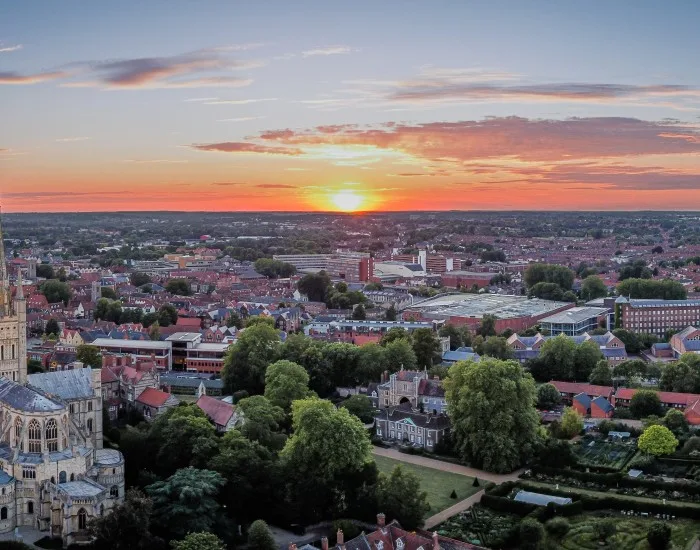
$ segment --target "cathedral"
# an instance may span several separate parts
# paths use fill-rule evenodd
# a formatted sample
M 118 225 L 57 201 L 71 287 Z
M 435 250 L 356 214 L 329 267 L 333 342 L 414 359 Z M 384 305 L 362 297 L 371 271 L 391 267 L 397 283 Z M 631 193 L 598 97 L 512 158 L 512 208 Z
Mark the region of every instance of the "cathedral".
M 22 274 L 18 269 L 16 291 L 12 298 L 2 236 L 0 229 L 0 533 L 7 533 L 25 525 L 44 532 L 49 536 L 62 538 L 64 546 L 89 541 L 87 526 L 90 519 L 108 513 L 113 506 L 124 499 L 124 459 L 119 451 L 102 448 L 102 405 L 101 374 L 99 369 L 84 368 L 27 375 L 26 304 L 22 288 Z

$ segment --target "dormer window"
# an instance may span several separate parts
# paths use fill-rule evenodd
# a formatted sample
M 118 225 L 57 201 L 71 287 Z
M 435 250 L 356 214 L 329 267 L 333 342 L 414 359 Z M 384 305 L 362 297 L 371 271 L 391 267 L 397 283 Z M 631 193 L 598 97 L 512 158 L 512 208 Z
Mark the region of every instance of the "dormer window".
M 404 548 L 404 544 L 403 540 L 399 538 L 396 543 L 396 546 L 397 550 L 403 550 Z

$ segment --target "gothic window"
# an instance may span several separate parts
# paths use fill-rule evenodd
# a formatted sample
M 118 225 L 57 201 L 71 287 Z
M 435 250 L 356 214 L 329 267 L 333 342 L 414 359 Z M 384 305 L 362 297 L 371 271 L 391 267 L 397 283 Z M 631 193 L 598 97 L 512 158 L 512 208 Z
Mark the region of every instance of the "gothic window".
M 93 429 L 93 422 L 91 418 L 90 417 L 87 421 L 87 427 L 88 433 L 92 433 Z
M 67 475 L 65 471 L 61 471 L 59 475 L 59 483 L 66 483 L 67 479 Z
M 75 474 L 73 473 L 71 473 L 70 480 L 71 482 L 75 481 Z
M 6 520 L 8 517 L 8 508 L 6 507 L 2 507 L 0 510 L 0 520 Z
M 51 481 L 52 484 L 55 484 L 55 478 L 56 477 L 52 476 L 50 481 Z
M 85 530 L 87 526 L 87 513 L 85 509 L 81 508 L 78 513 L 78 529 L 81 530 Z
M 91 401 L 89 401 L 88 404 L 88 412 L 91 412 L 93 408 L 93 405 Z
M 48 420 L 46 426 L 45 435 L 47 447 L 50 452 L 54 452 L 58 451 L 58 431 L 57 424 L 55 419 L 52 418 Z
M 118 498 L 119 496 L 119 490 L 118 486 L 115 485 L 110 488 L 110 497 L 113 498 Z
M 15 421 L 15 444 L 21 448 L 19 449 L 23 451 L 23 446 L 21 443 L 22 423 L 23 425 L 21 418 L 17 417 Z
M 34 503 L 31 501 L 30 500 L 27 504 L 27 513 L 29 514 L 33 514 L 34 512 Z
M 5 352 L 4 354 L 5 349 L 4 345 L 0 345 L 0 360 L 4 360 L 5 358 Z
M 29 449 L 28 449 L 30 453 L 41 453 L 41 428 L 39 422 L 34 418 L 30 423 L 28 429 Z

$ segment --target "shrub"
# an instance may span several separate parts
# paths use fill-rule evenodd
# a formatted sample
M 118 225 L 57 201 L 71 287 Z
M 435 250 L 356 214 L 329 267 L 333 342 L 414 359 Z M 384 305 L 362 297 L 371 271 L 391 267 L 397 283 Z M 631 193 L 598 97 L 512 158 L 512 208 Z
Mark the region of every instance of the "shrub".
M 700 451 L 700 436 L 691 436 L 685 443 L 682 449 L 683 454 L 689 455 L 692 451 Z
M 571 527 L 569 521 L 564 518 L 559 517 L 548 520 L 545 524 L 545 527 L 548 533 L 557 538 L 563 538 L 569 531 Z
M 538 548 L 545 535 L 544 527 L 540 522 L 534 519 L 527 518 L 522 521 L 520 525 L 519 531 L 521 543 L 521 548 L 530 548 L 534 549 Z
M 593 529 L 596 536 L 599 540 L 604 541 L 613 536 L 616 532 L 616 525 L 614 521 L 610 519 L 601 519 L 594 524 Z
M 472 486 L 474 487 L 478 487 L 480 486 L 479 481 L 477 477 L 475 477 Z
M 668 546 L 671 540 L 671 529 L 668 524 L 661 522 L 655 522 L 650 527 L 647 533 L 647 540 L 652 550 L 665 550 Z
M 492 491 L 493 489 L 497 487 L 497 485 L 493 482 L 488 482 L 484 487 L 485 492 L 488 493 Z
M 450 498 L 455 499 L 457 499 L 457 495 L 456 490 L 453 489 L 450 495 Z

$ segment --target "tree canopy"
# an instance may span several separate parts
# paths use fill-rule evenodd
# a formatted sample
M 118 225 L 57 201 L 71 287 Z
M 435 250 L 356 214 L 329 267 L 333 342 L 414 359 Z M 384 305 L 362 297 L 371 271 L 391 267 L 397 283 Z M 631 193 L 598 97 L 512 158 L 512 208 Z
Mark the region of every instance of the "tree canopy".
M 221 539 L 212 533 L 202 532 L 197 533 L 190 533 L 182 541 L 172 541 L 171 544 L 173 550 L 226 550 L 226 547 Z
M 633 298 L 680 300 L 687 298 L 687 292 L 685 288 L 681 283 L 669 279 L 659 280 L 632 278 L 628 278 L 617 284 L 617 295 Z
M 55 279 L 51 279 L 39 284 L 38 291 L 44 295 L 49 303 L 56 303 L 61 302 L 65 305 L 67 305 L 72 295 L 72 288 L 66 283 Z
M 540 385 L 537 391 L 537 404 L 538 408 L 548 410 L 553 408 L 561 403 L 561 393 L 551 384 L 548 383 Z
M 548 264 L 540 263 L 538 264 L 532 264 L 525 270 L 523 278 L 525 283 L 528 288 L 542 282 L 547 283 L 553 283 L 557 285 L 564 291 L 572 289 L 575 273 L 566 267 L 554 264 Z
M 310 301 L 321 302 L 325 301 L 326 293 L 331 284 L 330 278 L 325 271 L 321 271 L 316 274 L 308 274 L 303 276 L 299 281 L 297 286 L 299 291 L 307 296 Z
M 427 493 L 420 489 L 420 480 L 417 475 L 398 464 L 394 467 L 390 474 L 381 473 L 378 480 L 377 491 L 378 508 L 389 517 L 398 520 L 403 528 L 409 530 L 413 530 L 422 527 L 424 516 L 430 508 L 427 499 Z
M 241 332 L 237 341 L 230 349 L 226 356 L 222 373 L 222 377 L 226 391 L 231 393 L 238 390 L 245 390 L 252 394 L 263 393 L 266 368 L 277 359 L 280 351 L 280 336 L 278 331 L 268 324 L 258 324 L 248 327 Z
M 637 390 L 630 401 L 630 411 L 635 418 L 644 418 L 652 415 L 657 416 L 661 414 L 662 410 L 661 402 L 658 393 L 652 390 Z
M 89 534 L 94 538 L 94 547 L 106 550 L 151 550 L 156 542 L 150 532 L 150 521 L 153 504 L 151 500 L 139 490 L 131 489 L 126 494 L 124 502 L 114 506 L 108 514 L 97 516 L 88 523 Z
M 248 532 L 248 548 L 251 550 L 278 550 L 279 546 L 275 541 L 265 521 L 261 520 L 256 520 L 250 525 Z
M 309 375 L 303 367 L 293 362 L 286 360 L 279 360 L 267 367 L 265 378 L 265 390 L 264 395 L 272 404 L 278 406 L 289 413 L 291 409 L 292 402 L 298 399 L 303 399 L 309 395 Z
M 653 425 L 646 428 L 638 440 L 638 448 L 645 453 L 656 456 L 671 454 L 675 451 L 678 445 L 678 441 L 671 431 L 667 427 L 659 425 Z
M 585 300 L 592 300 L 599 298 L 606 297 L 608 294 L 608 289 L 600 277 L 596 275 L 590 275 L 583 280 L 581 288 L 581 297 Z
M 478 467 L 495 472 L 510 472 L 532 456 L 540 442 L 539 417 L 535 408 L 536 394 L 534 381 L 516 362 L 484 358 L 478 362 L 458 362 L 450 368 L 448 377 L 444 383 L 449 412 L 452 423 L 452 434 L 456 442 L 456 448 L 462 459 Z
M 97 346 L 86 344 L 82 344 L 76 347 L 76 359 L 84 364 L 93 368 L 102 368 L 102 356 L 100 350 Z

